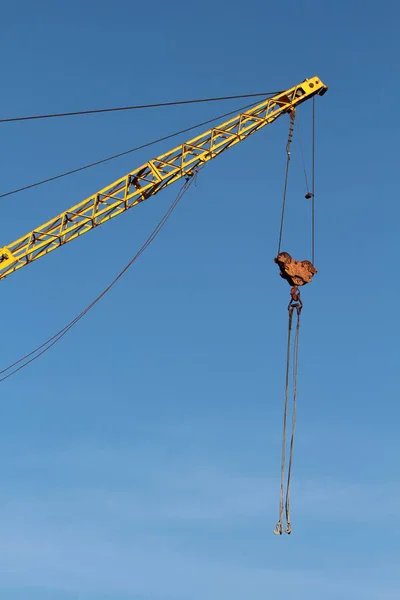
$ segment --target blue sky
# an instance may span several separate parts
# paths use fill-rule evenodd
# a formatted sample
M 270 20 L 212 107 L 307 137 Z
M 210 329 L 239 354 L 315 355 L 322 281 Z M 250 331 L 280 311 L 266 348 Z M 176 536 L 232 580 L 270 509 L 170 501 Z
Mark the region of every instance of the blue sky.
M 0 436 L 0 597 L 9 600 L 173 600 L 234 600 L 284 597 L 288 600 L 398 599 L 400 591 L 399 552 L 398 340 L 396 259 L 399 215 L 396 174 L 398 150 L 395 98 L 400 94 L 397 58 L 399 9 L 396 3 L 350 2 L 227 3 L 219 0 L 197 4 L 175 3 L 83 2 L 15 2 L 3 7 L 1 28 L 2 72 L 1 116 L 8 116 L 281 89 L 318 74 L 330 89 L 317 103 L 317 278 L 305 291 L 300 353 L 298 425 L 292 498 L 293 536 L 277 538 L 271 534 L 277 517 L 288 286 L 279 278 L 273 259 L 277 243 L 288 121 L 284 118 L 206 166 L 157 240 L 113 291 L 53 351 L 2 385 Z M 172 187 L 136 209 L 1 282 L 3 316 L 1 364 L 5 366 L 46 339 L 77 314 L 106 286 L 145 240 L 179 190 Z M 124 150 L 242 105 L 233 102 L 2 126 L 2 192 Z M 168 143 L 2 201 L 1 246 L 6 244 L 169 147 Z M 298 139 L 294 141 L 284 248 L 301 258 L 309 256 L 308 213 Z M 305 146 L 309 156 L 310 105 L 303 105 L 298 114 Z

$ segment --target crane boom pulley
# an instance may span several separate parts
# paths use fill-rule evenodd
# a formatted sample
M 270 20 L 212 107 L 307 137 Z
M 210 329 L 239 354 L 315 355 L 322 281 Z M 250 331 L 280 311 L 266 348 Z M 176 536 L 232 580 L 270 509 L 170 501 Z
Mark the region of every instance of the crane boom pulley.
M 198 168 L 275 120 L 284 114 L 290 114 L 296 107 L 312 97 L 325 94 L 327 87 L 318 77 L 312 77 L 293 87 L 269 98 L 240 114 L 146 163 L 30 232 L 0 249 L 0 280 L 14 272 L 119 215 L 152 196 L 181 178 L 193 175 Z

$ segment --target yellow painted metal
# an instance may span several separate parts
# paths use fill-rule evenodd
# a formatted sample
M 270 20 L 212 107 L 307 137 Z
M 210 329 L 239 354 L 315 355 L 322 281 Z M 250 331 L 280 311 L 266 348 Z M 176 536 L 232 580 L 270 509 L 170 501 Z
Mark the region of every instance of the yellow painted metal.
M 242 113 L 148 162 L 81 202 L 8 245 L 0 249 L 0 280 L 26 265 L 71 241 L 133 207 L 183 177 L 193 175 L 197 169 L 229 148 L 243 140 L 284 114 L 289 113 L 297 106 L 315 95 L 322 95 L 328 90 L 318 77 L 313 77 L 283 92 L 265 100 L 254 107 Z

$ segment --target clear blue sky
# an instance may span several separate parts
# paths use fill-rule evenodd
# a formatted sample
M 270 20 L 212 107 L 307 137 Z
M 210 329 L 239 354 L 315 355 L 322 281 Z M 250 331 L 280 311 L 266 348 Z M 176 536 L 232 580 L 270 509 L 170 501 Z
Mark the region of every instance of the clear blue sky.
M 399 249 L 398 158 L 398 4 L 394 1 L 223 2 L 73 2 L 11 2 L 3 6 L 1 24 L 2 78 L 1 117 L 37 113 L 280 89 L 317 74 L 329 85 L 329 93 L 317 101 L 317 279 L 303 293 L 305 305 L 301 340 L 298 422 L 292 501 L 294 535 L 277 538 L 271 533 L 277 517 L 288 286 L 279 278 L 273 259 L 276 250 L 288 123 L 286 117 L 207 166 L 155 243 L 114 290 L 50 353 L 1 386 L 0 451 L 0 598 L 7 600 L 259 600 L 284 596 L 286 600 L 398 600 L 400 592 L 398 378 L 397 254 Z M 145 204 L 2 282 L 1 366 L 7 364 L 46 339 L 77 314 L 114 277 L 147 237 L 179 189 L 172 187 Z M 1 126 L 1 192 L 129 148 L 239 106 L 233 102 Z M 164 145 L 2 201 L 1 241 L 4 245 L 165 149 Z M 294 141 L 285 248 L 300 258 L 308 255 L 307 209 L 299 147 Z M 304 142 L 309 152 L 310 105 L 298 110 Z

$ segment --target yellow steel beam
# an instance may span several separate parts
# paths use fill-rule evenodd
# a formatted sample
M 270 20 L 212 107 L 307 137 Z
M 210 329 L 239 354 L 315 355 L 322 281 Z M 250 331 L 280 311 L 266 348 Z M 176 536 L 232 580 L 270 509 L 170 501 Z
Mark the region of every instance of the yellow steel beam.
M 133 207 L 184 176 L 192 175 L 196 169 L 283 115 L 290 112 L 306 100 L 316 95 L 322 95 L 328 90 L 318 77 L 313 77 L 283 92 L 265 100 L 256 106 L 238 115 L 139 167 L 111 184 L 15 241 L 0 249 L 0 280 L 26 265 L 71 241 Z

